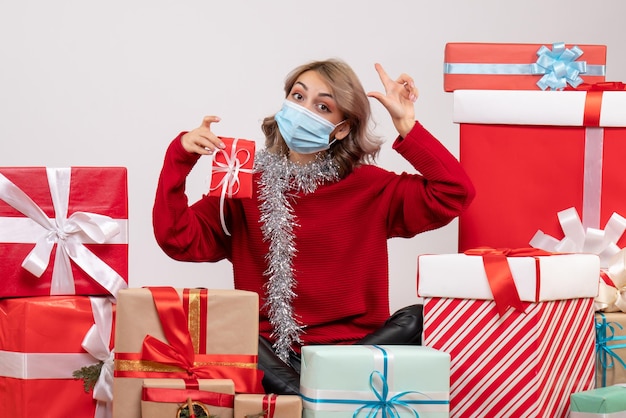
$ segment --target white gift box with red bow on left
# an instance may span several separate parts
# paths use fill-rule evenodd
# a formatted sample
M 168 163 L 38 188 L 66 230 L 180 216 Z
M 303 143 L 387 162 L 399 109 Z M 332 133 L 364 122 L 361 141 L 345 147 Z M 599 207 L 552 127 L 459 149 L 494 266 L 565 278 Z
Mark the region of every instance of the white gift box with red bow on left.
M 13 297 L 55 295 L 116 295 L 121 288 L 128 287 L 128 208 L 127 169 L 122 167 L 82 167 L 60 168 L 34 167 L 0 167 L 0 252 L 2 259 L 0 266 L 0 297 Z

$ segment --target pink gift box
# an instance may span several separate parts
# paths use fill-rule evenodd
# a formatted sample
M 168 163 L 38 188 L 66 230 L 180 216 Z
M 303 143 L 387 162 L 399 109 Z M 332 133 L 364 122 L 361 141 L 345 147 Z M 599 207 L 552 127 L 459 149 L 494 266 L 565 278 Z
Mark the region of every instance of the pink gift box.
M 570 394 L 593 388 L 595 375 L 595 332 L 593 299 L 597 291 L 599 260 L 596 255 L 586 254 L 506 257 L 506 261 L 523 311 L 510 308 L 501 315 L 490 289 L 485 262 L 480 255 L 452 254 L 423 255 L 418 258 L 418 294 L 424 298 L 424 320 L 423 345 L 448 353 L 451 357 L 450 376 L 450 417 L 567 417 Z
M 2 255 L 0 297 L 31 296 L 58 294 L 97 295 L 115 294 L 128 285 L 128 207 L 127 170 L 120 167 L 83 167 L 61 168 L 31 167 L 2 167 L 0 171 L 0 251 Z

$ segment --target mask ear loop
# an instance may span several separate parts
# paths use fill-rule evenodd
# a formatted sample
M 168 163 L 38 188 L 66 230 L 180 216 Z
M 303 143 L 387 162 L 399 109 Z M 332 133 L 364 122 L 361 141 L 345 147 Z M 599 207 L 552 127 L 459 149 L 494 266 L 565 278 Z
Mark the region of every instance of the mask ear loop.
M 329 147 L 339 140 L 334 136 L 332 134 L 336 132 L 338 127 L 344 123 L 349 121 L 347 120 L 349 119 L 345 119 L 336 124 L 333 130 L 329 136 Z M 346 135 L 346 136 L 349 135 L 351 129 L 351 127 Z M 334 138 L 331 140 L 330 141 L 331 136 Z

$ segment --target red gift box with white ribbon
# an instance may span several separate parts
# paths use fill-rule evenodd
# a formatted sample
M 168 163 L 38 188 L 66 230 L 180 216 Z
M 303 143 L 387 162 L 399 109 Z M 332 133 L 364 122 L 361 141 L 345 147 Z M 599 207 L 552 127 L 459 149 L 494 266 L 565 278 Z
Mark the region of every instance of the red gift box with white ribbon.
M 622 83 L 607 83 L 588 90 L 564 91 L 515 91 L 459 90 L 454 92 L 454 121 L 460 124 L 460 161 L 475 185 L 476 197 L 468 209 L 459 218 L 459 251 L 482 246 L 516 248 L 528 246 L 538 232 L 559 241 L 570 231 L 568 239 L 553 249 L 557 251 L 602 253 L 603 263 L 626 244 L 626 237 L 623 233 L 626 226 L 626 184 L 623 180 L 623 162 L 626 158 L 626 89 Z
M 418 259 L 418 295 L 424 298 L 424 326 L 422 344 L 450 354 L 450 417 L 485 417 L 522 416 L 564 418 L 568 415 L 569 394 L 593 388 L 595 375 L 595 335 L 593 298 L 597 293 L 597 279 L 599 268 L 599 257 L 592 254 L 555 254 L 531 248 L 513 249 L 481 249 L 468 250 L 468 254 L 421 255 Z
M 225 199 L 240 198 L 251 198 L 253 189 L 252 178 L 254 163 L 255 149 L 256 145 L 254 141 L 235 138 L 219 137 L 225 145 L 225 149 L 218 149 L 213 155 L 211 178 L 211 183 L 209 191 L 209 196 L 213 196 L 220 197 L 220 218 L 223 230 L 227 235 L 231 235 L 226 225 L 224 211 Z
M 128 207 L 127 170 L 121 167 L 82 167 L 60 168 L 34 167 L 1 167 L 0 172 L 0 251 L 2 255 L 0 297 L 52 295 L 116 295 L 121 288 L 127 287 L 128 275 Z
M 51 418 L 63 418 L 73 416 L 101 418 L 110 418 L 112 406 L 113 360 L 112 349 L 115 305 L 109 297 L 67 296 L 44 296 L 0 299 L 0 404 L 3 417 L 19 417 L 45 416 Z M 97 380 L 92 390 L 86 391 L 82 380 L 75 378 L 74 373 L 84 368 L 92 368 L 101 363 L 100 373 L 94 375 Z

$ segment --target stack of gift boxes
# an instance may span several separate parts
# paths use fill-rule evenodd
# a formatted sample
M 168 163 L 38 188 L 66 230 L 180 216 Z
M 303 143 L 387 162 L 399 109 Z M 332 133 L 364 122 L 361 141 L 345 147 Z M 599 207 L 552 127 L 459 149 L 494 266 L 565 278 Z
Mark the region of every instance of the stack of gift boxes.
M 626 269 L 624 247 L 626 243 L 626 184 L 623 180 L 621 162 L 626 156 L 626 85 L 605 81 L 606 48 L 600 45 L 451 43 L 445 46 L 444 89 L 454 95 L 454 122 L 460 124 L 460 161 L 476 186 L 476 198 L 459 220 L 459 254 L 423 255 L 418 258 L 418 292 L 424 299 L 424 344 L 451 354 L 450 399 L 451 416 L 514 417 L 528 416 L 565 417 L 570 414 L 596 412 L 588 399 L 601 399 L 605 391 L 623 390 L 613 385 L 626 382 L 626 302 Z M 623 404 L 615 410 L 626 410 Z
M 111 389 L 113 366 L 114 296 L 127 286 L 128 266 L 128 246 L 127 173 L 123 167 L 81 167 L 63 168 L 21 167 L 0 169 L 0 282 L 0 415 L 15 417 L 39 416 L 58 417 L 68 416 L 103 417 L 111 410 Z
M 258 369 L 258 294 L 239 290 L 181 289 L 170 287 L 128 288 L 128 198 L 126 169 L 114 167 L 76 167 L 59 169 L 40 167 L 0 168 L 0 249 L 3 255 L 0 303 L 0 403 L 2 416 L 23 417 L 38 415 L 52 418 L 70 416 L 105 418 L 213 417 L 232 418 L 341 417 L 357 413 L 438 418 L 448 417 L 450 355 L 428 347 L 365 346 L 304 346 L 302 366 L 302 396 L 265 394 L 261 384 L 262 373 Z M 214 157 L 211 192 L 222 199 L 250 197 L 254 142 L 223 137 L 228 149 Z

